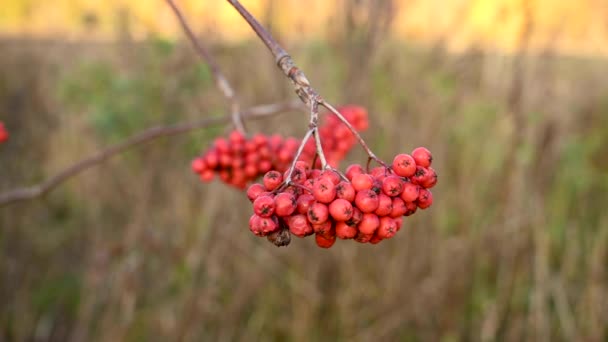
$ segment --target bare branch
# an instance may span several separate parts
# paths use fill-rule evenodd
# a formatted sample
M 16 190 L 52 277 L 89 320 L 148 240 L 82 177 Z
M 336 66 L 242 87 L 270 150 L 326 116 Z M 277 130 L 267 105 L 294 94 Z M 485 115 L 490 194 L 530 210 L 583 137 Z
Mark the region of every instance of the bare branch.
M 317 153 L 321 159 L 323 169 L 328 168 L 324 158 L 320 140 L 316 129 L 318 125 L 318 106 L 321 105 L 333 112 L 350 129 L 369 156 L 370 160 L 372 159 L 384 167 L 388 167 L 386 163 L 379 159 L 371 150 L 360 135 L 344 117 L 337 110 L 321 97 L 318 93 L 312 86 L 302 71 L 297 67 L 292 59 L 289 55 L 263 26 L 242 6 L 238 0 L 227 0 L 239 13 L 248 23 L 268 48 L 274 56 L 278 65 L 284 73 L 293 83 L 295 92 L 300 98 L 310 109 L 310 129 L 314 129 L 313 134 L 315 138 L 317 149 Z
M 197 121 L 181 123 L 165 126 L 156 126 L 134 135 L 122 142 L 101 150 L 91 156 L 77 162 L 56 174 L 40 184 L 33 186 L 19 188 L 0 193 L 0 207 L 14 203 L 33 199 L 44 195 L 69 179 L 88 169 L 101 164 L 111 157 L 121 153 L 129 149 L 155 140 L 159 138 L 172 136 L 216 125 L 224 124 L 230 122 L 232 118 L 231 116 L 225 116 L 214 118 L 208 118 Z M 284 112 L 294 110 L 298 110 L 302 108 L 298 101 L 256 106 L 242 112 L 243 118 L 254 120 L 263 118 Z
M 235 92 L 225 76 L 221 71 L 219 65 L 202 43 L 196 37 L 184 16 L 173 0 L 166 0 L 166 1 L 173 11 L 187 37 L 189 39 L 200 58 L 209 65 L 213 77 L 217 87 L 228 101 L 231 107 L 232 122 L 236 129 L 244 133 L 245 131 L 245 127 L 240 112 L 240 106 Z

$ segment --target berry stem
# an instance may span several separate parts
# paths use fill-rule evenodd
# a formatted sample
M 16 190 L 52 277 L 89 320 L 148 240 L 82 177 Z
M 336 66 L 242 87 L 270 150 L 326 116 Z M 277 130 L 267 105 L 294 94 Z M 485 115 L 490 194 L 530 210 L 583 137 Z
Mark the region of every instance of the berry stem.
M 206 48 L 196 37 L 183 14 L 173 0 L 166 0 L 167 3 L 172 9 L 188 39 L 189 39 L 198 55 L 209 67 L 217 88 L 219 89 L 230 105 L 232 122 L 236 130 L 240 131 L 242 133 L 246 133 L 246 129 L 242 117 L 238 100 L 235 92 L 225 76 L 221 71 L 219 65 Z
M 343 122 L 355 136 L 359 143 L 366 152 L 371 160 L 372 159 L 384 167 L 388 169 L 388 165 L 376 156 L 371 150 L 365 141 L 358 132 L 342 114 L 338 111 L 330 104 L 326 100 L 321 100 L 320 104 L 329 110 L 339 118 L 339 120 Z
M 302 141 L 288 170 L 288 174 L 284 181 L 284 185 L 290 185 L 291 181 L 291 178 L 295 168 L 295 166 L 297 162 L 303 151 L 307 141 L 308 141 L 316 128 L 317 127 L 313 128 L 310 128 L 306 133 L 302 140 Z

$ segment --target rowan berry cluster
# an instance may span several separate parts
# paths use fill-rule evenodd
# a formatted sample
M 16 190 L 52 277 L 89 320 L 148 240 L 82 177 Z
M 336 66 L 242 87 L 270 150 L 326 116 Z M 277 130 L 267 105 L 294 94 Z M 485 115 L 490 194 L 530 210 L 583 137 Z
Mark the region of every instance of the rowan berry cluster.
M 2 143 L 8 140 L 9 136 L 9 134 L 5 127 L 3 122 L 0 122 L 0 143 Z
M 310 164 L 303 161 L 296 162 L 290 176 L 289 170 L 282 173 L 276 170 L 270 170 L 264 175 L 263 182 L 251 185 L 247 191 L 247 196 L 253 204 L 254 213 L 249 220 L 249 228 L 256 236 L 265 236 L 279 246 L 289 244 L 291 234 L 301 237 L 315 234 L 315 241 L 319 247 L 330 248 L 337 239 L 353 239 L 358 242 L 376 244 L 395 235 L 401 228 L 403 217 L 413 215 L 418 208 L 425 209 L 432 205 L 433 199 L 430 189 L 437 183 L 437 174 L 431 166 L 432 158 L 431 153 L 425 148 L 419 147 L 410 154 L 398 154 L 390 167 L 377 167 L 367 172 L 358 164 L 349 165 L 344 177 L 330 169 L 323 170 L 310 168 Z
M 245 189 L 247 185 L 270 170 L 283 172 L 289 168 L 300 145 L 301 140 L 291 137 L 286 138 L 277 134 L 269 137 L 262 134 L 257 134 L 250 138 L 237 131 L 232 131 L 227 138 L 221 137 L 215 139 L 213 146 L 203 154 L 192 161 L 192 170 L 199 175 L 201 181 L 206 182 L 213 180 L 216 173 L 223 182 L 241 189 Z M 332 115 L 319 127 L 319 134 L 330 165 L 335 166 L 340 162 L 356 142 L 355 137 L 345 124 Z M 343 106 L 339 110 L 355 129 L 362 131 L 368 128 L 368 118 L 367 111 L 360 106 Z M 314 141 L 310 139 L 307 143 L 299 159 L 312 164 L 316 153 Z

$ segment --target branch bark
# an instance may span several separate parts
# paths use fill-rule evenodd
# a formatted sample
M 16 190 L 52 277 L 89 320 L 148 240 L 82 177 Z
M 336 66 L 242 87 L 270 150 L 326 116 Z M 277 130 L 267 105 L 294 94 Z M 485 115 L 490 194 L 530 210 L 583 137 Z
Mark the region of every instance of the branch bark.
M 134 147 L 148 143 L 162 137 L 168 137 L 215 125 L 226 124 L 232 120 L 232 115 L 227 115 L 222 117 L 212 118 L 208 118 L 197 121 L 180 123 L 166 126 L 159 126 L 153 127 L 134 135 L 122 142 L 105 148 L 90 156 L 77 162 L 37 185 L 19 188 L 0 193 L 0 207 L 19 202 L 33 199 L 43 196 L 64 182 L 86 170 L 95 166 L 103 163 L 110 158 Z M 242 117 L 253 120 L 267 117 L 288 111 L 302 109 L 301 105 L 295 101 L 290 102 L 280 103 L 266 105 L 256 106 L 242 112 Z

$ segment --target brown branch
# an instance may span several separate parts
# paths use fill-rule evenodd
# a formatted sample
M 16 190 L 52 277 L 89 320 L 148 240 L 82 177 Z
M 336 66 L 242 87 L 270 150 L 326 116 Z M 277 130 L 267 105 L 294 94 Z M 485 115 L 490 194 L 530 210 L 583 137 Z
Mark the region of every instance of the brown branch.
M 49 192 L 67 180 L 92 167 L 101 164 L 111 157 L 121 153 L 129 149 L 155 140 L 158 138 L 172 136 L 215 125 L 225 124 L 231 121 L 232 116 L 225 116 L 214 118 L 208 118 L 197 121 L 181 123 L 165 126 L 156 126 L 134 135 L 122 142 L 103 149 L 92 155 L 84 159 L 77 162 L 37 185 L 28 187 L 23 187 L 0 193 L 0 207 L 19 202 L 34 199 L 42 196 Z M 289 102 L 257 106 L 241 112 L 244 119 L 259 119 L 288 111 L 301 109 L 301 105 L 297 102 L 293 101 Z
M 313 130 L 315 137 L 317 153 L 320 157 L 323 165 L 323 169 L 328 168 L 323 161 L 324 157 L 319 136 L 314 133 L 318 124 L 318 106 L 320 105 L 328 109 L 340 119 L 349 129 L 355 136 L 360 144 L 368 155 L 370 160 L 374 160 L 386 168 L 388 166 L 374 154 L 357 131 L 352 126 L 335 108 L 322 98 L 316 90 L 312 86 L 304 74 L 295 64 L 293 60 L 290 56 L 278 43 L 266 29 L 242 6 L 238 0 L 227 0 L 239 13 L 248 23 L 264 43 L 274 56 L 279 67 L 292 82 L 296 93 L 300 98 L 310 109 L 310 123 L 309 128 Z
M 245 131 L 245 127 L 240 112 L 240 106 L 234 90 L 222 72 L 219 65 L 202 43 L 196 37 L 183 14 L 173 0 L 166 0 L 166 1 L 173 11 L 188 39 L 189 39 L 198 55 L 204 62 L 208 64 L 215 82 L 216 86 L 222 93 L 229 103 L 231 107 L 232 122 L 236 129 L 244 133 Z

